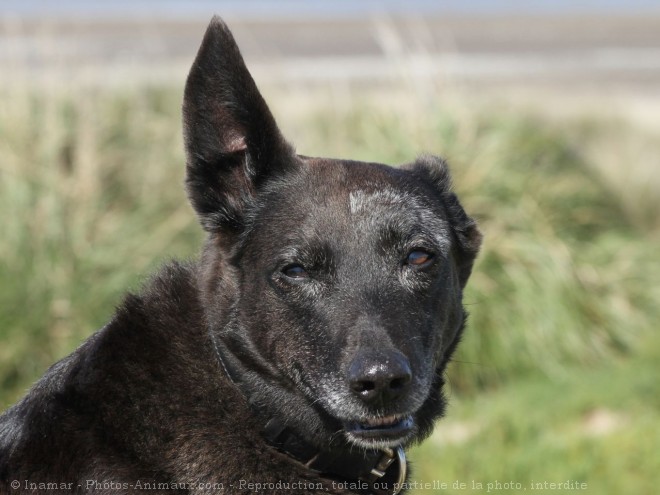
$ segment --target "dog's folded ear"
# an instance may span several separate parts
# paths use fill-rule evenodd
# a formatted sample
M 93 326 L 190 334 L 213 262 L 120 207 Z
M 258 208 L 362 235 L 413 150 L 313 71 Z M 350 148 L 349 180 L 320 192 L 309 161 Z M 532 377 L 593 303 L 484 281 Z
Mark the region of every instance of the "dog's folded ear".
M 476 221 L 466 214 L 456 195 L 452 191 L 452 183 L 449 168 L 445 161 L 438 157 L 430 155 L 420 156 L 414 163 L 405 166 L 405 168 L 417 174 L 426 182 L 431 184 L 440 197 L 445 209 L 457 242 L 457 257 L 458 273 L 461 286 L 465 287 L 472 270 L 473 264 L 482 242 L 482 235 L 477 226 Z
M 241 231 L 244 209 L 257 190 L 271 177 L 282 174 L 295 163 L 295 152 L 282 136 L 273 117 L 246 67 L 234 38 L 222 20 L 216 16 L 211 21 L 186 82 L 183 106 L 183 123 L 187 165 L 186 181 L 189 197 L 205 229 L 210 232 Z

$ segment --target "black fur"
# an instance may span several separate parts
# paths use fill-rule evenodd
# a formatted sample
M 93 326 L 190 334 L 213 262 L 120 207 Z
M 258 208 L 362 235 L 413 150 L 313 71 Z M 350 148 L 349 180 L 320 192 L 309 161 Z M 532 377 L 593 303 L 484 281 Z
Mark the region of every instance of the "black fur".
M 139 295 L 129 295 L 108 324 L 68 357 L 51 367 L 24 399 L 0 416 L 0 493 L 34 493 L 58 487 L 69 493 L 124 493 L 168 484 L 166 493 L 254 493 L 251 483 L 276 483 L 263 493 L 358 493 L 338 485 L 269 445 L 261 434 L 265 421 L 274 417 L 318 450 L 337 452 L 411 444 L 427 436 L 444 409 L 443 372 L 459 340 L 466 318 L 460 300 L 481 240 L 474 221 L 466 215 L 450 188 L 449 170 L 443 161 L 430 155 L 397 169 L 378 164 L 297 156 L 283 137 L 247 69 L 226 25 L 213 18 L 186 83 L 183 111 L 189 197 L 208 236 L 200 261 L 186 265 L 174 263 L 162 269 Z M 362 427 L 386 417 L 393 424 L 368 437 Z

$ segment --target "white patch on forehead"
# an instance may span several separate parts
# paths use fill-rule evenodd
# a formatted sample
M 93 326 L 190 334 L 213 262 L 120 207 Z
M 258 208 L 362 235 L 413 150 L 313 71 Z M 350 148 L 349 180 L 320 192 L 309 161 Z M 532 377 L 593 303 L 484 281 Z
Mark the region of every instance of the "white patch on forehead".
M 386 204 L 395 207 L 399 207 L 410 206 L 417 207 L 418 203 L 413 196 L 389 189 L 383 189 L 378 191 L 368 192 L 361 190 L 354 191 L 349 194 L 349 205 L 351 214 L 354 214 L 365 211 L 369 211 L 375 204 Z
M 349 194 L 349 206 L 351 215 L 377 212 L 377 207 L 385 205 L 401 213 L 412 210 L 414 214 L 411 218 L 416 218 L 424 226 L 427 233 L 432 235 L 437 245 L 444 250 L 450 248 L 451 240 L 449 233 L 450 228 L 446 221 L 435 214 L 429 207 L 425 206 L 422 199 L 411 194 L 391 189 L 382 189 L 374 191 L 355 190 Z

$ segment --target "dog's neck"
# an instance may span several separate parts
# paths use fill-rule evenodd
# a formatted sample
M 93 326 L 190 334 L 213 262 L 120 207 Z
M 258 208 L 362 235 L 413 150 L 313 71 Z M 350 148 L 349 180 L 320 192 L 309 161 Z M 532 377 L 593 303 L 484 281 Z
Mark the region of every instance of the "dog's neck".
M 319 449 L 307 441 L 299 434 L 251 400 L 242 383 L 235 360 L 211 330 L 211 339 L 217 355 L 220 366 L 226 375 L 245 397 L 253 413 L 262 423 L 261 435 L 270 446 L 287 455 L 294 461 L 317 473 L 322 477 L 341 484 L 347 489 L 379 495 L 395 495 L 401 492 L 407 476 L 407 464 L 404 450 L 400 447 L 393 449 L 374 449 L 366 450 L 357 448 L 339 449 Z

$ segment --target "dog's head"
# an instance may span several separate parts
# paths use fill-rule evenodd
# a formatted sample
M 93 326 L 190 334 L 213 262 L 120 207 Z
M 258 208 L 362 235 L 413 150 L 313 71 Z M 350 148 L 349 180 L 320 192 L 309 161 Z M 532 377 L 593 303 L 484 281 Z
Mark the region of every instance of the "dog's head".
M 203 294 L 208 324 L 232 377 L 256 408 L 278 418 L 317 446 L 349 444 L 371 448 L 398 445 L 426 435 L 445 406 L 441 391 L 444 369 L 459 339 L 465 319 L 461 296 L 482 238 L 473 220 L 467 216 L 450 188 L 449 172 L 443 160 L 428 155 L 398 169 L 378 164 L 298 156 L 282 136 L 246 67 L 228 28 L 217 18 L 213 18 L 188 78 L 183 105 L 188 194 L 209 237 L 203 256 Z

